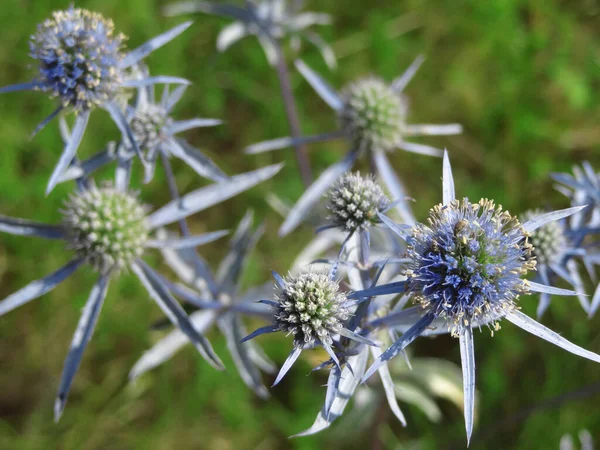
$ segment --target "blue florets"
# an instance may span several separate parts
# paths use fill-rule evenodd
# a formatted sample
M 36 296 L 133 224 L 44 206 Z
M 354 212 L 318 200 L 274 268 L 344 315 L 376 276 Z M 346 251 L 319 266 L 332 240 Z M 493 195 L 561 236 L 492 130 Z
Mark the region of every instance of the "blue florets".
M 465 199 L 445 205 L 438 205 L 431 210 L 428 225 L 417 224 L 409 241 L 408 254 L 412 261 L 407 272 L 406 290 L 415 294 L 417 301 L 436 316 L 447 319 L 454 335 L 460 327 L 473 324 L 494 322 L 515 307 L 515 301 L 520 294 L 527 291 L 526 282 L 522 278 L 528 271 L 535 268 L 531 245 L 527 241 L 528 235 L 517 219 L 489 200 L 482 200 L 474 205 Z
M 100 14 L 81 9 L 71 8 L 67 10 L 54 12 L 51 18 L 38 25 L 37 31 L 30 39 L 30 55 L 40 63 L 39 69 L 38 88 L 60 99 L 64 107 L 72 107 L 75 111 L 86 110 L 101 104 L 111 98 L 122 81 L 122 71 L 119 66 L 122 56 L 121 49 L 125 37 L 121 34 L 114 34 L 114 26 L 112 21 L 106 19 Z

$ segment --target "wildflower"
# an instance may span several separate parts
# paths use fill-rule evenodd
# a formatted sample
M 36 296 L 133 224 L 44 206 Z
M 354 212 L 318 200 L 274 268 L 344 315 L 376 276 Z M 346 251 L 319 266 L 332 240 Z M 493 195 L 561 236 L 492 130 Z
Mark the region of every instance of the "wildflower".
M 589 311 L 589 301 L 583 293 L 585 289 L 577 268 L 576 262 L 573 257 L 585 255 L 585 251 L 574 246 L 567 234 L 565 222 L 557 221 L 548 223 L 533 231 L 529 237 L 529 241 L 533 247 L 533 254 L 536 260 L 537 275 L 534 280 L 548 285 L 552 279 L 558 277 L 570 284 L 579 293 L 578 298 L 585 311 Z M 537 317 L 541 317 L 550 304 L 550 294 L 542 293 L 538 304 Z M 544 214 L 541 209 L 526 211 L 522 216 L 523 222 Z
M 302 39 L 313 45 L 320 51 L 323 58 L 328 65 L 333 68 L 336 64 L 335 56 L 329 45 L 316 33 L 307 29 L 315 25 L 327 25 L 331 23 L 331 18 L 328 14 L 309 12 L 301 12 L 304 1 L 276 0 L 262 0 L 258 5 L 251 1 L 246 2 L 246 8 L 226 4 L 222 4 L 205 1 L 189 1 L 168 5 L 165 9 L 165 15 L 170 16 L 199 12 L 223 16 L 237 20 L 223 29 L 217 39 L 217 49 L 221 52 L 225 51 L 232 45 L 246 36 L 256 36 L 262 47 L 270 64 L 276 65 L 278 57 L 278 51 L 274 41 L 280 41 L 287 37 L 291 37 L 293 47 L 297 50 Z
M 164 88 L 160 102 L 154 102 L 155 90 L 153 85 L 140 87 L 136 101 L 133 106 L 126 106 L 125 114 L 135 140 L 143 157 L 145 172 L 144 182 L 150 182 L 154 174 L 158 156 L 163 153 L 169 156 L 173 156 L 185 162 L 201 176 L 218 182 L 226 180 L 227 176 L 218 168 L 214 162 L 203 153 L 191 145 L 184 138 L 179 138 L 178 134 L 195 128 L 216 126 L 222 123 L 219 119 L 196 118 L 184 120 L 176 120 L 171 117 L 171 112 L 183 95 L 188 86 L 179 86 L 171 92 L 167 83 Z M 122 141 L 116 148 L 112 144 L 81 164 L 87 175 L 106 164 L 117 159 L 128 162 L 133 158 L 138 155 L 127 141 Z M 81 175 L 75 168 L 69 168 L 59 180 L 59 183 Z
M 59 419 L 64 409 L 72 381 L 80 362 L 84 349 L 91 337 L 102 306 L 110 279 L 115 276 L 123 269 L 131 269 L 167 316 L 194 344 L 197 349 L 210 364 L 221 370 L 223 366 L 207 339 L 195 330 L 185 312 L 172 296 L 160 275 L 141 259 L 148 248 L 192 248 L 222 237 L 226 232 L 222 231 L 176 239 L 154 239 L 149 236 L 154 230 L 179 220 L 233 196 L 271 177 L 279 170 L 281 166 L 271 166 L 256 171 L 232 177 L 227 185 L 215 184 L 199 189 L 148 214 L 147 209 L 122 181 L 129 177 L 118 177 L 115 187 L 109 185 L 98 187 L 89 180 L 80 180 L 78 189 L 65 204 L 62 225 L 48 225 L 0 215 L 0 231 L 18 235 L 64 240 L 68 248 L 76 253 L 69 263 L 46 277 L 33 282 L 0 302 L 0 316 L 49 292 L 71 275 L 86 262 L 98 272 L 98 279 L 91 292 L 77 328 L 66 360 L 55 406 L 55 420 Z
M 505 318 L 522 329 L 580 356 L 600 363 L 600 356 L 578 347 L 519 311 L 516 303 L 520 295 L 537 292 L 561 295 L 576 295 L 576 292 L 553 287 L 522 279 L 530 270 L 534 269 L 533 248 L 528 241 L 531 233 L 548 223 L 572 215 L 583 208 L 579 207 L 553 212 L 534 217 L 523 224 L 516 218 L 487 199 L 474 204 L 465 199 L 459 201 L 455 200 L 454 185 L 449 160 L 445 152 L 443 178 L 443 203 L 431 209 L 427 225 L 417 223 L 408 242 L 408 257 L 410 261 L 405 281 L 382 285 L 351 294 L 348 298 L 360 298 L 393 293 L 407 293 L 420 305 L 413 309 L 398 312 L 374 322 L 370 325 L 390 325 L 403 316 L 418 314 L 418 320 L 371 365 L 362 380 L 367 379 L 384 364 L 399 353 L 430 327 L 443 327 L 459 338 L 465 399 L 465 419 L 468 442 L 472 434 L 475 389 L 475 365 L 472 328 L 487 324 L 495 330 L 499 329 L 499 320 Z
M 462 128 L 459 124 L 439 125 L 410 125 L 406 123 L 407 111 L 406 101 L 400 96 L 424 60 L 419 56 L 404 73 L 389 85 L 376 78 L 368 78 L 356 81 L 339 93 L 332 88 L 316 73 L 300 60 L 296 64 L 297 68 L 318 94 L 338 114 L 339 128 L 335 131 L 318 135 L 298 138 L 288 137 L 262 142 L 246 148 L 246 152 L 253 154 L 282 149 L 294 145 L 343 139 L 348 142 L 350 149 L 344 159 L 326 169 L 321 175 L 305 192 L 298 201 L 280 228 L 280 235 L 286 235 L 298 226 L 308 210 L 312 208 L 322 193 L 341 175 L 351 169 L 359 157 L 363 156 L 374 163 L 377 173 L 384 181 L 394 200 L 403 200 L 406 196 L 404 189 L 390 165 L 386 153 L 398 148 L 410 152 L 441 157 L 442 151 L 429 146 L 409 142 L 405 139 L 413 136 L 461 134 Z M 412 224 L 415 219 L 405 202 L 401 201 L 395 205 L 405 222 Z
M 278 384 L 299 356 L 304 347 L 312 347 L 321 344 L 339 369 L 340 363 L 333 349 L 334 338 L 337 334 L 367 345 L 376 345 L 367 339 L 347 328 L 345 322 L 350 318 L 351 314 L 346 296 L 339 289 L 338 283 L 333 280 L 333 271 L 328 274 L 306 270 L 295 277 L 291 275 L 284 279 L 277 273 L 273 272 L 275 279 L 275 301 L 262 301 L 272 307 L 272 325 L 260 328 L 241 340 L 244 342 L 262 334 L 282 331 L 294 336 L 293 349 L 281 369 L 275 381 L 274 386 Z
M 152 52 L 177 36 L 190 26 L 192 22 L 186 22 L 152 39 L 129 53 L 124 52 L 125 35 L 115 32 L 114 23 L 100 14 L 83 9 L 70 7 L 69 9 L 55 12 L 38 27 L 30 42 L 30 56 L 38 62 L 38 75 L 32 82 L 0 87 L 0 93 L 27 90 L 38 90 L 49 93 L 52 98 L 57 98 L 60 103 L 56 110 L 36 127 L 35 134 L 62 111 L 70 111 L 77 114 L 72 134 L 50 179 L 46 193 L 50 192 L 73 158 L 84 134 L 91 111 L 98 106 L 108 111 L 125 138 L 129 140 L 134 148 L 138 149 L 131 132 L 118 105 L 118 97 L 122 89 L 164 82 L 188 83 L 181 78 L 157 76 L 140 79 L 129 79 L 128 70 Z
M 389 205 L 389 201 L 379 186 L 373 179 L 361 177 L 359 173 L 352 174 L 348 173 L 342 176 L 327 193 L 328 201 L 327 208 L 331 214 L 330 217 L 334 225 L 349 233 L 368 228 L 379 221 L 378 213 L 384 212 Z
M 176 296 L 198 309 L 190 314 L 190 320 L 196 329 L 204 333 L 212 327 L 217 326 L 224 334 L 234 362 L 243 381 L 260 397 L 267 398 L 269 394 L 262 381 L 260 369 L 272 374 L 277 370 L 254 341 L 243 346 L 239 339 L 247 333 L 240 316 L 246 314 L 257 316 L 268 319 L 270 315 L 269 308 L 257 302 L 271 291 L 271 285 L 258 286 L 244 292 L 240 291 L 241 277 L 249 256 L 264 231 L 262 226 L 253 232 L 252 227 L 253 216 L 250 211 L 242 219 L 231 241 L 229 252 L 222 261 L 216 274 L 203 264 L 191 264 L 186 258 L 189 250 L 164 248 L 163 253 L 165 260 L 183 282 L 192 287 L 179 284 L 169 284 Z M 181 331 L 176 329 L 159 341 L 138 360 L 130 371 L 130 379 L 135 380 L 144 373 L 164 363 L 190 341 Z

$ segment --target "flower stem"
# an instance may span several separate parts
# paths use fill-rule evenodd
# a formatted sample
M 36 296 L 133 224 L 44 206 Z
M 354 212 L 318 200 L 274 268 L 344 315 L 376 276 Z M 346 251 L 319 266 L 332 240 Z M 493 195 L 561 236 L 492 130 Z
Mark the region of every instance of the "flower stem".
M 174 174 L 170 162 L 166 153 L 161 151 L 161 158 L 170 193 L 173 200 L 179 200 L 180 198 Z M 190 236 L 189 228 L 185 219 L 180 219 L 178 222 L 179 226 L 182 236 L 186 237 Z
M 274 44 L 277 52 L 277 63 L 276 65 L 282 98 L 284 103 L 287 118 L 290 128 L 292 138 L 297 138 L 301 136 L 300 124 L 295 101 L 291 88 L 289 72 L 286 62 L 284 53 L 279 42 L 274 40 Z M 305 145 L 297 144 L 294 147 L 301 176 L 305 187 L 309 187 L 312 182 L 312 172 Z

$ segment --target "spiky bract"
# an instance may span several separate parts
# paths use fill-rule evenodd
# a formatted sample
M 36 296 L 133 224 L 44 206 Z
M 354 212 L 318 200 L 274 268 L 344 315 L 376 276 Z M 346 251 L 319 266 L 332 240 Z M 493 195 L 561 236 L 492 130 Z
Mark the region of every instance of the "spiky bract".
M 427 311 L 447 320 L 450 329 L 455 336 L 461 328 L 482 323 L 490 323 L 498 327 L 496 321 L 514 309 L 519 295 L 528 291 L 527 282 L 522 278 L 529 270 L 536 269 L 532 246 L 528 243 L 528 235 L 517 218 L 485 198 L 474 204 L 465 199 L 455 200 L 446 205 L 438 205 L 431 209 L 427 225 L 417 224 L 409 241 L 408 254 L 412 261 L 408 270 L 406 288 Z
M 548 223 L 533 231 L 529 237 L 529 241 L 533 247 L 533 254 L 536 258 L 537 264 L 550 264 L 556 262 L 564 253 L 568 248 L 568 242 L 563 225 L 560 222 L 554 221 Z M 522 221 L 525 222 L 544 213 L 543 210 L 529 210 L 523 214 Z
M 149 235 L 149 230 L 146 218 L 146 209 L 139 201 L 136 195 L 120 191 L 110 186 L 99 188 L 93 187 L 87 190 L 73 194 L 66 203 L 66 208 L 63 212 L 63 222 L 70 232 L 69 246 L 97 270 L 104 273 L 114 269 L 118 270 L 126 267 L 142 255 Z

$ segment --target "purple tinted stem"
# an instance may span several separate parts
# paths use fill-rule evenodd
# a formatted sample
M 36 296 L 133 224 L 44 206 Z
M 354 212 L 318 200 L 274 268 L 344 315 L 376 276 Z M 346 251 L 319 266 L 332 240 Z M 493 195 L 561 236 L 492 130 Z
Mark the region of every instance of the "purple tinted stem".
M 282 98 L 284 103 L 287 119 L 289 124 L 292 137 L 297 138 L 301 136 L 300 124 L 294 97 L 292 92 L 288 69 L 283 51 L 278 41 L 272 40 L 277 52 L 277 65 L 276 65 Z M 305 187 L 311 186 L 312 181 L 312 172 L 305 145 L 297 144 L 294 147 L 301 176 Z

